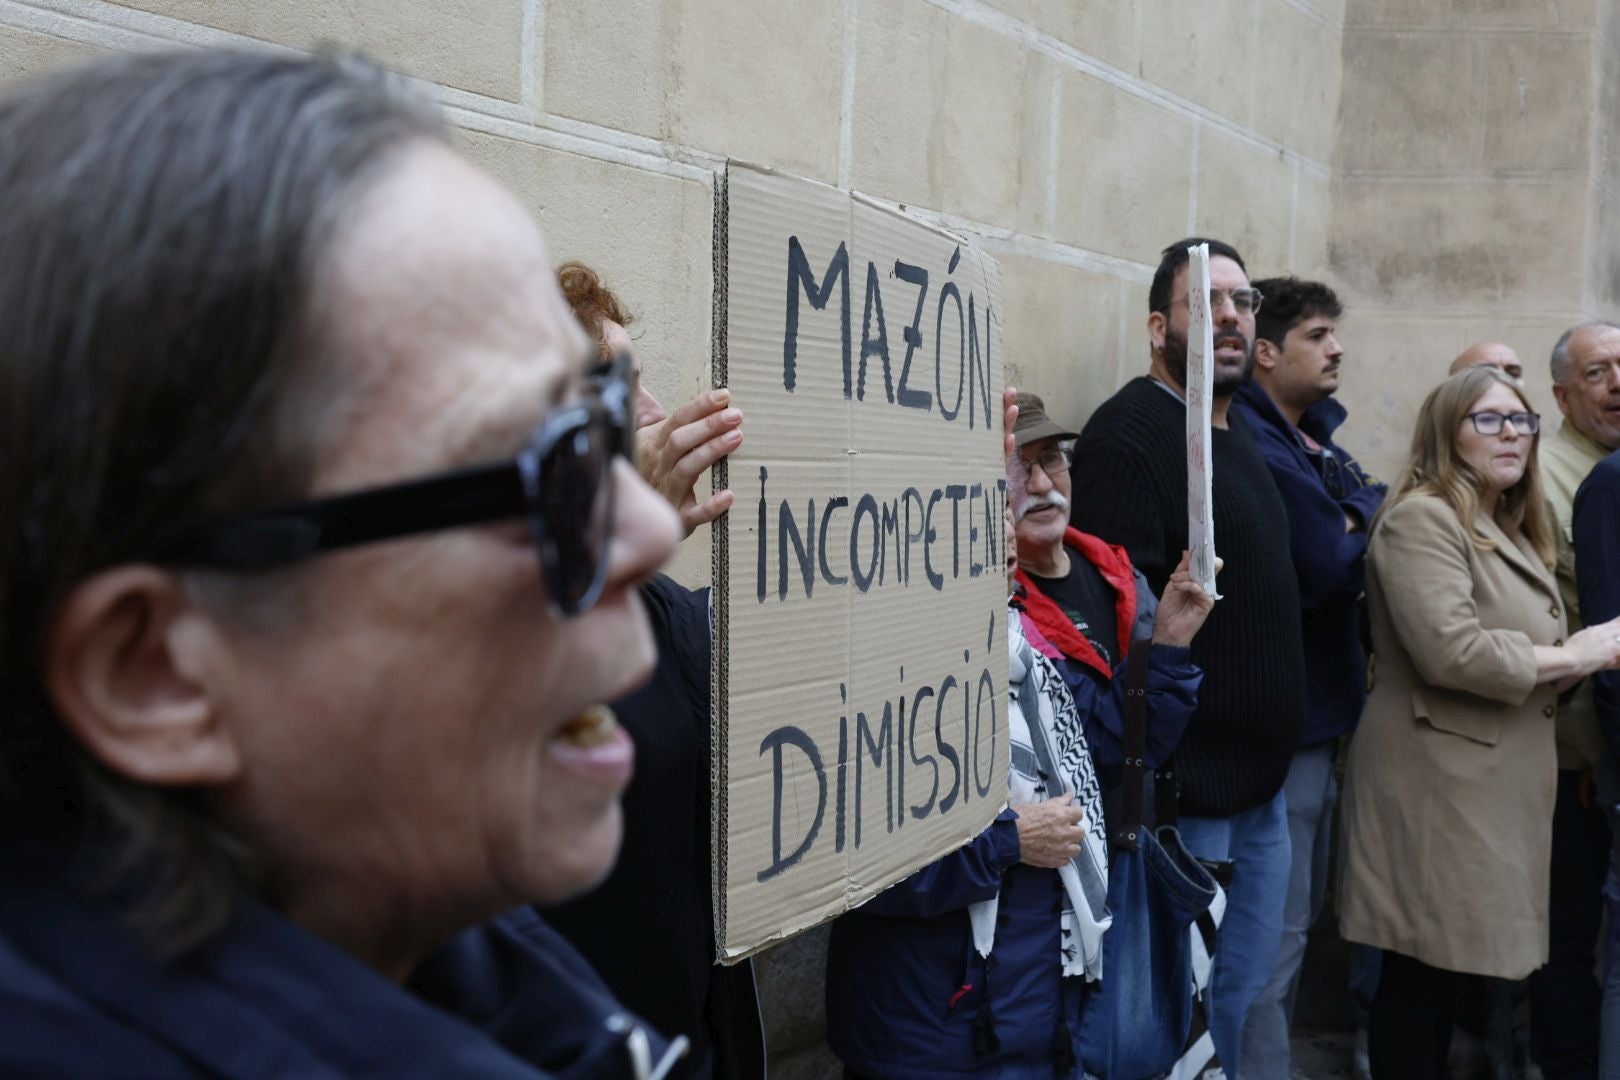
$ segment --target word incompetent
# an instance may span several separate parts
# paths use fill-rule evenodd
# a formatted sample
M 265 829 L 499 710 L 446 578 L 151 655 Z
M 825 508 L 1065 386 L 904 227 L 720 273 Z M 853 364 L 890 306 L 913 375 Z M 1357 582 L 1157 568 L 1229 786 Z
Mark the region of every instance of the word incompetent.
M 771 537 L 776 553 L 775 598 L 786 601 L 791 590 L 810 598 L 818 581 L 829 587 L 851 585 L 862 594 L 886 583 L 892 566 L 894 585 L 909 586 L 918 569 L 929 588 L 942 592 L 948 579 L 978 578 L 988 570 L 1000 579 L 1005 561 L 1005 531 L 1001 524 L 1006 501 L 1006 479 L 998 478 L 992 487 L 980 482 L 947 484 L 926 490 L 909 485 L 893 497 L 882 499 L 869 491 L 853 498 L 845 495 L 823 496 L 819 516 L 814 495 L 805 500 L 802 518 L 786 497 L 777 501 L 773 530 L 766 466 L 759 466 L 758 532 L 759 538 L 755 578 L 757 600 L 765 604 L 769 594 Z

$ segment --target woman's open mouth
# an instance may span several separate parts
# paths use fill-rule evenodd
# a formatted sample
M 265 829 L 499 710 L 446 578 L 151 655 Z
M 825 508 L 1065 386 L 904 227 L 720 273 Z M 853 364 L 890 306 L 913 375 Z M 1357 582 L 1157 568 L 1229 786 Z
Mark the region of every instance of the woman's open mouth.
M 549 747 L 552 757 L 565 768 L 593 782 L 621 788 L 629 782 L 634 766 L 634 745 L 627 732 L 618 722 L 613 710 L 609 706 L 599 704 L 586 707 L 563 725 Z

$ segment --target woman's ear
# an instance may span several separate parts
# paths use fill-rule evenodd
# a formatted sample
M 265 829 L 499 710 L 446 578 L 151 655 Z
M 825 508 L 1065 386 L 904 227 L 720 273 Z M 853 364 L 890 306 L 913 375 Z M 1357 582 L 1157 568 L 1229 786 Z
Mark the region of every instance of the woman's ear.
M 56 613 L 48 629 L 43 672 L 45 686 L 59 718 L 94 757 L 113 772 L 145 784 L 162 787 L 223 785 L 237 778 L 243 766 L 240 750 L 218 711 L 218 686 L 227 669 L 225 643 L 212 619 L 195 602 L 176 573 L 149 566 L 129 565 L 102 571 L 75 585 Z

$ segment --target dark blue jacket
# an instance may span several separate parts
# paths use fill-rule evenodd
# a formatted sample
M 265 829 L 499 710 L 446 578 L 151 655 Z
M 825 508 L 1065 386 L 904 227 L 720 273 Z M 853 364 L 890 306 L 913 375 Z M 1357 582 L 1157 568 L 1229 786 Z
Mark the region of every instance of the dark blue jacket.
M 998 1045 L 995 1077 L 1049 1080 L 1066 1041 L 1068 1053 L 1078 1055 L 1079 1022 L 1086 992 L 1079 978 L 1063 979 L 1059 960 L 1062 888 L 1058 872 L 1020 864 L 1016 813 L 1008 808 L 975 840 L 910 876 L 834 922 L 831 933 L 826 986 L 829 1044 L 855 1073 L 892 1080 L 984 1075 L 980 1051 L 991 1032 Z M 1154 645 L 1149 664 L 1148 698 L 1151 725 L 1182 731 L 1194 708 L 1201 672 L 1187 661 L 1187 650 Z M 1122 694 L 1094 693 L 1080 707 L 1088 740 L 1117 745 Z M 995 896 L 1000 893 L 994 949 L 987 961 L 973 947 L 968 906 Z M 1123 659 L 1115 682 L 1123 682 Z
M 634 1076 L 626 1031 L 641 1024 L 622 1011 L 580 958 L 527 908 L 458 936 L 428 960 L 403 988 L 253 899 L 243 898 L 224 933 L 180 959 L 164 962 L 148 950 L 111 901 L 88 898 L 67 885 L 66 859 L 42 846 L 14 843 L 0 847 L 0 1076 L 307 1078 L 370 1077 L 614 1078 Z M 667 1047 L 662 1039 L 643 1028 L 655 1062 Z
M 1306 713 L 1299 746 L 1310 746 L 1336 737 L 1355 726 L 1366 697 L 1366 666 L 1361 627 L 1368 529 L 1385 496 L 1386 486 L 1369 478 L 1352 457 L 1331 439 L 1348 414 L 1332 396 L 1305 411 L 1298 428 L 1323 448 L 1320 469 L 1260 384 L 1251 380 L 1240 386 L 1232 406 L 1244 413 L 1256 445 L 1270 469 L 1288 512 L 1292 556 L 1299 584 L 1307 678 Z M 1345 532 L 1346 514 L 1359 521 L 1359 529 Z
M 1600 460 L 1579 487 L 1574 501 L 1572 525 L 1581 619 L 1589 627 L 1620 616 L 1620 565 L 1616 561 L 1620 548 L 1620 451 Z M 1620 761 L 1620 672 L 1604 671 L 1593 674 L 1594 700 L 1600 726 L 1610 754 Z

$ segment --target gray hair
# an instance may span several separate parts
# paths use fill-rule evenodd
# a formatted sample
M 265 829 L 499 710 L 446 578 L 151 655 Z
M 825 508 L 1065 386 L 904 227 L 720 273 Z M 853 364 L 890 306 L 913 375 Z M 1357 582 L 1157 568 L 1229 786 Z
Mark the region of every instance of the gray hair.
M 106 58 L 14 89 L 0 103 L 0 305 L 9 315 L 0 343 L 0 786 L 0 813 L 18 830 L 96 833 L 112 864 L 146 878 L 141 910 L 166 944 L 178 950 L 221 926 L 248 861 L 197 804 L 181 793 L 148 788 L 106 771 L 62 728 L 41 682 L 44 634 L 50 613 L 79 581 L 101 569 L 140 557 L 160 531 L 207 515 L 303 494 L 313 471 L 311 389 L 343 396 L 343 384 L 328 373 L 311 312 L 316 280 L 339 219 L 398 150 L 415 139 L 445 137 L 437 106 L 401 79 L 354 55 L 307 56 L 260 51 L 187 51 Z
M 1571 376 L 1570 344 L 1576 335 L 1587 330 L 1605 328 L 1620 329 L 1620 325 L 1612 321 L 1599 319 L 1581 323 L 1571 327 L 1562 334 L 1553 348 L 1550 359 L 1550 372 L 1552 380 L 1555 384 L 1565 384 Z

